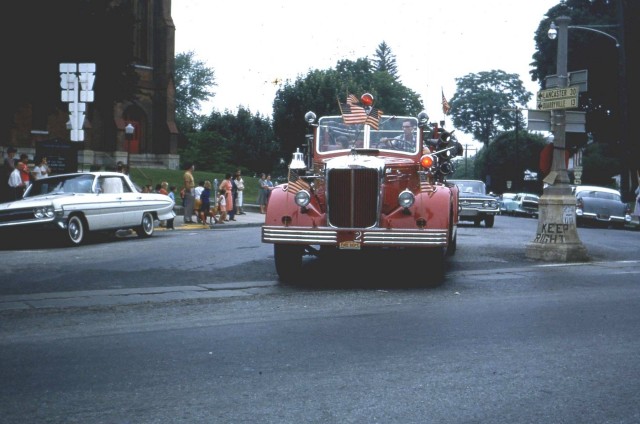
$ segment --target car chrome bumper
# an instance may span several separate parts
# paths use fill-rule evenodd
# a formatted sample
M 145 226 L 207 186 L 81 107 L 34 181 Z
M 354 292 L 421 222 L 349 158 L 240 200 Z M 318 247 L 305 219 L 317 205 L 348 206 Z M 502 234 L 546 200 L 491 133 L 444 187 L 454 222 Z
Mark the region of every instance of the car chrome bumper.
M 482 215 L 497 215 L 500 211 L 500 209 L 462 209 L 459 214 L 460 217 L 472 217 Z
M 448 238 L 448 231 L 437 229 L 412 230 L 406 229 L 344 229 L 296 227 L 262 226 L 262 241 L 266 243 L 283 243 L 317 245 L 338 245 L 340 238 L 340 232 L 353 233 L 358 233 L 358 239 L 363 246 L 429 247 L 446 246 Z
M 618 216 L 614 215 L 604 216 L 600 214 L 590 213 L 577 210 L 577 217 L 581 219 L 594 220 L 594 221 L 603 222 L 627 223 L 631 222 L 631 216 L 627 214 L 628 215 L 622 216 Z

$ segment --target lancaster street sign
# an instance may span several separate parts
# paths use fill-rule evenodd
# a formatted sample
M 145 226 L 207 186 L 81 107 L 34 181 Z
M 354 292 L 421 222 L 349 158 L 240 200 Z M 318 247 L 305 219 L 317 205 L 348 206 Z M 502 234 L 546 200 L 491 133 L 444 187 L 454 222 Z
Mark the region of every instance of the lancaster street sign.
M 564 88 L 555 88 L 542 90 L 538 92 L 537 99 L 537 110 L 552 110 L 557 109 L 578 108 L 578 102 L 579 86 L 571 86 Z

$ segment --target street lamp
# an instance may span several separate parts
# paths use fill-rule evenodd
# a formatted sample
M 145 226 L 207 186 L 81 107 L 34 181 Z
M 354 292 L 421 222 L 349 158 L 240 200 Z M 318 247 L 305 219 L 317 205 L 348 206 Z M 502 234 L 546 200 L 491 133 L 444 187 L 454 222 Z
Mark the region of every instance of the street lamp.
M 125 128 L 125 135 L 127 142 L 127 173 L 129 173 L 130 169 L 130 144 L 135 130 L 134 126 L 130 123 L 128 123 Z
M 618 48 L 621 46 L 617 38 L 610 34 L 592 27 L 572 25 L 568 25 L 567 29 L 581 29 L 598 33 L 612 39 L 616 44 L 614 45 Z M 548 35 L 549 39 L 554 40 L 557 38 L 558 31 L 555 22 L 551 21 L 550 27 L 548 31 Z
M 551 171 L 544 180 L 548 185 L 545 189 L 539 201 L 539 215 L 537 232 L 533 241 L 526 246 L 526 256 L 530 258 L 555 261 L 576 262 L 589 260 L 586 249 L 578 237 L 575 212 L 576 206 L 576 200 L 572 192 L 565 161 L 566 139 L 566 117 L 565 110 L 561 108 L 552 110 L 552 130 L 554 138 L 554 147 Z M 568 87 L 567 55 L 568 47 L 568 25 L 571 19 L 565 15 L 557 18 L 558 25 L 551 28 L 549 36 L 558 39 L 557 60 L 558 89 L 563 89 Z

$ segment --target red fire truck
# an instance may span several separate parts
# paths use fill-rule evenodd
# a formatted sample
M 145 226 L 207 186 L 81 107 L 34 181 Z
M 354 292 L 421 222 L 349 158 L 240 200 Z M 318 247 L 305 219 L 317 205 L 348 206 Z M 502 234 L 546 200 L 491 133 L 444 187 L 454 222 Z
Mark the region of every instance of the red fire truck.
M 402 249 L 418 255 L 425 263 L 429 263 L 432 275 L 443 274 L 445 256 L 455 254 L 458 219 L 458 188 L 446 182 L 446 176 L 453 172 L 453 158 L 462 154 L 464 150 L 451 133 L 431 125 L 427 114 L 423 112 L 416 117 L 383 115 L 372 107 L 373 97 L 367 93 L 362 96 L 357 104 L 352 100 L 341 107 L 342 115 L 321 117 L 318 121 L 314 112 L 308 112 L 305 117 L 312 130 L 303 152 L 295 152 L 289 168 L 288 181 L 275 187 L 271 193 L 262 230 L 262 242 L 274 244 L 275 267 L 281 281 L 294 282 L 302 278 L 303 256 L 358 250 L 363 253 L 375 249 Z

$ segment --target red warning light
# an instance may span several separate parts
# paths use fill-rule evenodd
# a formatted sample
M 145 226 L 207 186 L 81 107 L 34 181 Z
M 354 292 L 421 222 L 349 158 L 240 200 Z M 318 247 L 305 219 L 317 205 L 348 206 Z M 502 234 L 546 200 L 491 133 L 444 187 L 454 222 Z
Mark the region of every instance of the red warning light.
M 425 155 L 421 158 L 420 162 L 423 168 L 429 168 L 434 165 L 434 160 L 432 156 L 430 155 Z
M 362 104 L 366 107 L 372 106 L 374 102 L 374 100 L 373 96 L 369 93 L 366 93 L 361 96 L 361 100 Z

